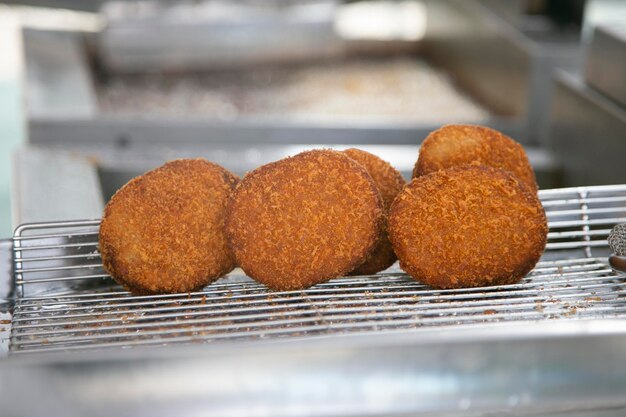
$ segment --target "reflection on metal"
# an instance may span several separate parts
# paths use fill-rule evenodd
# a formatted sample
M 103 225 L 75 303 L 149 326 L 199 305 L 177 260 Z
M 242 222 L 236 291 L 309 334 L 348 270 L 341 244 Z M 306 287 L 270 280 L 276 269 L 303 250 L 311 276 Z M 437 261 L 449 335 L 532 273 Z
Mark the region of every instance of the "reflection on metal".
M 626 138 L 626 110 L 613 101 L 587 86 L 581 77 L 559 71 L 556 75 L 555 94 L 551 110 L 551 147 L 563 170 L 563 180 L 565 185 L 586 185 L 620 183 L 626 178 L 626 165 L 624 161 Z
M 602 26 L 596 27 L 593 36 L 592 41 L 588 49 L 588 53 L 586 69 L 586 82 L 603 94 L 619 103 L 624 108 L 626 108 L 626 22 L 624 25 Z
M 92 160 L 67 151 L 53 151 L 29 147 L 18 150 L 14 159 L 14 175 L 15 191 L 13 195 L 13 205 L 15 209 L 15 218 L 18 223 L 57 220 L 66 220 L 78 218 L 96 218 L 101 216 L 104 205 L 99 183 L 96 166 Z
M 102 62 L 110 72 L 147 72 L 193 70 L 296 60 L 311 60 L 336 56 L 343 52 L 343 41 L 334 33 L 333 20 L 336 4 L 331 0 L 298 2 L 268 3 L 206 1 L 173 3 L 157 2 L 112 2 L 104 6 L 103 13 L 108 19 L 108 25 L 98 36 L 98 48 Z
M 449 0 L 427 1 L 428 9 L 427 30 L 424 47 L 427 55 L 449 71 L 470 94 L 497 114 L 504 114 L 516 117 L 524 121 L 523 139 L 529 143 L 537 143 L 543 146 L 547 144 L 548 116 L 553 88 L 552 74 L 554 69 L 578 67 L 582 61 L 578 34 L 556 30 L 540 18 L 523 16 L 521 2 L 476 0 L 461 1 Z
M 94 116 L 97 110 L 97 105 L 92 75 L 87 63 L 82 36 L 74 33 L 58 33 L 47 31 L 24 30 L 24 38 L 26 69 L 26 77 L 27 111 L 29 119 L 41 117 L 69 117 L 86 118 Z
M 463 1 L 435 1 L 427 1 L 428 14 L 425 50 L 428 56 L 451 72 L 460 83 L 475 97 L 497 113 L 526 118 L 529 96 L 529 80 L 532 63 L 533 46 L 523 36 L 495 13 L 475 0 Z

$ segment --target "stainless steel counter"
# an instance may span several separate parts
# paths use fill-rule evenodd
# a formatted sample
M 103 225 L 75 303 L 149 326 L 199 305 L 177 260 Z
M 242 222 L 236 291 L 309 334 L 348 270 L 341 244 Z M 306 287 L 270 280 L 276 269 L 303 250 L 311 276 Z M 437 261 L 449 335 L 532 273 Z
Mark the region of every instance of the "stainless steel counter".
M 594 417 L 623 415 L 626 411 L 626 338 L 623 334 L 625 321 L 578 322 L 511 325 L 504 332 L 500 329 L 449 333 L 413 334 L 392 334 L 327 340 L 249 344 L 221 344 L 189 348 L 81 353 L 16 357 L 0 362 L 0 401 L 6 414 L 17 417 L 89 415 L 94 416 L 199 416 L 491 416 L 495 415 L 528 416 L 579 416 Z

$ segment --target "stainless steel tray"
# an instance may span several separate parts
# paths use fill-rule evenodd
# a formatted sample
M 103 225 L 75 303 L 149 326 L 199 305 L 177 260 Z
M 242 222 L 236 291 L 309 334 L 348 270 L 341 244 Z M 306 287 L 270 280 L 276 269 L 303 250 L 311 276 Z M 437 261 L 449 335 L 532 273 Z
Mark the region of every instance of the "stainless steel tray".
M 452 331 L 458 328 L 477 328 L 512 321 L 578 320 L 626 316 L 624 277 L 616 275 L 607 264 L 607 235 L 614 224 L 626 221 L 626 185 L 547 190 L 540 193 L 550 224 L 549 242 L 542 260 L 530 274 L 518 284 L 458 290 L 433 290 L 413 280 L 396 267 L 376 275 L 340 278 L 304 291 L 272 292 L 236 271 L 199 292 L 187 294 L 148 296 L 133 296 L 116 285 L 102 269 L 97 247 L 98 221 L 85 221 L 24 225 L 18 228 L 13 239 L 16 301 L 13 312 L 10 346 L 11 353 L 17 353 L 119 347 L 277 338 L 296 339 L 335 336 L 356 333 Z
M 12 242 L 14 294 L 9 357 L 0 362 L 0 401 L 8 415 L 99 415 L 139 416 L 182 415 L 301 416 L 497 415 L 604 416 L 624 415 L 626 404 L 626 276 L 614 273 L 607 265 L 607 235 L 613 224 L 626 222 L 626 185 L 540 190 L 550 227 L 548 247 L 541 261 L 530 274 L 518 284 L 466 290 L 433 290 L 415 282 L 396 267 L 375 276 L 339 278 L 305 291 L 271 292 L 236 272 L 198 293 L 135 297 L 122 290 L 102 272 L 97 247 L 98 220 L 25 225 L 18 228 Z M 38 401 L 29 400 L 34 391 Z

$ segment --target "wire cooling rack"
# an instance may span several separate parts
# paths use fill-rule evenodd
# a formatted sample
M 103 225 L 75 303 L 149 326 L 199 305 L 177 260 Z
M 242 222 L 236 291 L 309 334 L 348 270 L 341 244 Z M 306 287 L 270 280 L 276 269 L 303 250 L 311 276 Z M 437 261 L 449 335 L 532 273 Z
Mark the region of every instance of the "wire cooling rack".
M 15 285 L 16 297 L 11 326 L 10 353 L 140 346 L 235 340 L 314 337 L 390 331 L 429 331 L 516 321 L 536 321 L 622 317 L 626 315 L 626 276 L 618 275 L 607 265 L 608 249 L 606 239 L 612 226 L 626 221 L 626 185 L 541 190 L 539 194 L 547 213 L 550 228 L 546 252 L 534 270 L 518 284 L 459 290 L 433 290 L 413 280 L 395 266 L 377 275 L 339 278 L 304 291 L 272 292 L 237 271 L 198 292 L 177 295 L 133 296 L 114 283 L 102 269 L 97 246 L 99 221 L 83 221 L 22 225 L 14 235 Z

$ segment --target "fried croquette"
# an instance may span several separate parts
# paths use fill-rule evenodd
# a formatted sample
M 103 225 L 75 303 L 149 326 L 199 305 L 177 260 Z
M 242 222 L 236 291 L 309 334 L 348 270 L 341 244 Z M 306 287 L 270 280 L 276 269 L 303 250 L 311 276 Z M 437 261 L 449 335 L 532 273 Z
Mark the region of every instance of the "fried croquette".
M 447 125 L 430 133 L 421 146 L 416 164 L 413 173 L 413 178 L 443 169 L 464 165 L 483 165 L 506 170 L 526 184 L 532 192 L 538 191 L 534 173 L 523 147 L 511 138 L 493 129 L 481 126 L 469 125 Z
M 229 200 L 226 227 L 228 239 L 238 264 L 249 276 L 275 290 L 289 290 L 302 289 L 348 273 L 364 262 L 377 244 L 384 221 L 383 203 L 375 184 L 364 168 L 343 153 L 329 150 L 314 150 L 265 165 L 247 174 L 242 180 Z
M 458 288 L 509 284 L 517 282 L 531 270 L 542 255 L 546 242 L 548 229 L 544 210 L 536 195 L 523 186 L 521 181 L 506 171 L 483 166 L 464 166 L 435 172 L 415 179 L 401 191 L 391 207 L 388 223 L 390 239 L 403 269 L 415 279 L 435 288 Z
M 132 292 L 138 294 L 178 293 L 198 290 L 234 268 L 234 257 L 227 244 L 224 228 L 226 202 L 239 179 L 222 167 L 202 159 L 175 160 L 130 181 L 115 194 L 106 206 L 100 228 L 99 245 L 104 267 L 116 281 Z
M 385 211 L 387 213 L 394 199 L 406 183 L 401 174 L 387 162 L 377 156 L 362 150 L 352 148 L 342 151 L 347 155 L 362 165 L 371 176 L 381 195 Z M 387 235 L 386 228 L 386 218 L 385 224 L 378 244 L 370 256 L 365 262 L 350 273 L 350 275 L 370 275 L 386 269 L 392 265 L 397 259 Z

